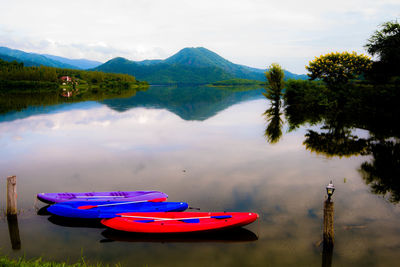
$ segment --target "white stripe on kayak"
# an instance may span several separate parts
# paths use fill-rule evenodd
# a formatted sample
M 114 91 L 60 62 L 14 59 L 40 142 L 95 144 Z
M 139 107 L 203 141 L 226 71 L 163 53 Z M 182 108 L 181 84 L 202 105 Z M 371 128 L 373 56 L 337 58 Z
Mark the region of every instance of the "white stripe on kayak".
M 125 217 L 141 219 L 145 219 L 160 220 L 164 221 L 179 220 L 197 219 L 204 219 L 221 216 L 230 216 L 232 217 L 226 218 L 221 218 L 222 219 L 228 219 L 233 217 L 231 216 L 233 215 L 218 215 L 199 217 L 195 217 L 177 218 L 170 218 L 152 217 L 136 216 L 122 215 L 118 215 L 121 217 Z M 219 219 L 219 218 L 215 218 L 215 219 Z

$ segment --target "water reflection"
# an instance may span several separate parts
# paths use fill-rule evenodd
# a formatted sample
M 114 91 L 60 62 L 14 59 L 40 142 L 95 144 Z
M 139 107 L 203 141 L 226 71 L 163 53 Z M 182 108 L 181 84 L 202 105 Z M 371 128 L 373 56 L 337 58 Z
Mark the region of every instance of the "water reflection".
M 22 119 L 30 116 L 49 113 L 64 109 L 71 104 L 88 101 L 100 101 L 111 98 L 126 98 L 134 96 L 137 91 L 146 89 L 138 89 L 133 88 L 129 89 L 116 89 L 104 91 L 88 91 L 72 97 L 66 98 L 56 92 L 28 94 L 4 94 L 0 93 L 0 114 L 6 114 L 6 116 L 0 116 L 0 122 L 7 121 L 11 121 L 17 119 Z
M 106 239 L 100 242 L 120 241 L 124 242 L 167 243 L 195 243 L 208 242 L 226 243 L 249 242 L 259 240 L 256 234 L 249 230 L 244 228 L 235 228 L 235 229 L 197 233 L 173 234 L 153 234 L 131 233 L 124 232 L 118 231 L 111 229 L 107 229 L 101 233 Z
M 272 144 L 278 142 L 282 135 L 282 131 L 283 121 L 281 118 L 282 113 L 280 112 L 281 106 L 280 101 L 281 103 L 281 101 L 278 97 L 278 99 L 271 100 L 271 107 L 265 111 L 263 115 L 265 116 L 267 123 L 268 121 L 268 126 L 266 127 L 264 135 L 268 142 Z
M 89 109 L 69 109 L 0 123 L 0 171 L 3 177 L 16 172 L 21 180 L 18 203 L 24 210 L 31 208 L 35 193 L 64 191 L 157 190 L 168 193 L 171 201 L 185 201 L 203 211 L 253 211 L 260 214 L 260 219 L 246 228 L 259 236 L 257 242 L 152 242 L 98 242 L 113 240 L 101 237 L 102 228 L 66 227 L 51 223 L 47 217 L 28 214 L 18 217 L 23 250 L 14 253 L 10 248 L 7 224 L 0 221 L 0 246 L 5 254 L 63 261 L 80 261 L 82 254 L 93 263 L 100 261 L 111 266 L 119 262 L 124 266 L 138 265 L 165 266 L 166 262 L 174 266 L 316 266 L 321 264 L 321 249 L 314 245 L 321 239 L 322 205 L 327 177 L 347 177 L 348 183 L 335 183 L 340 201 L 336 201 L 337 216 L 335 220 L 337 233 L 334 262 L 338 265 L 371 266 L 394 266 L 398 261 L 400 210 L 366 191 L 357 169 L 366 161 L 366 157 L 334 158 L 327 160 L 306 151 L 302 145 L 306 129 L 300 126 L 298 131 L 289 133 L 276 144 L 269 146 L 263 136 L 265 121 L 261 115 L 267 108 L 266 100 L 260 98 L 252 101 L 242 102 L 220 111 L 208 119 L 187 121 L 165 109 L 126 106 L 124 113 L 100 103 Z M 117 101 L 122 112 L 127 98 Z M 365 227 L 348 229 L 348 225 Z M 139 91 L 133 99 L 143 94 Z
M 370 155 L 372 159 L 361 164 L 360 172 L 365 183 L 369 185 L 373 193 L 385 196 L 393 203 L 398 203 L 400 199 L 400 151 L 400 127 L 396 122 L 400 114 L 400 107 L 397 102 L 400 97 L 400 91 L 398 87 L 394 86 L 384 88 L 364 85 L 356 85 L 343 89 L 337 94 L 331 92 L 327 94 L 319 88 L 302 91 L 298 89 L 290 91 L 285 97 L 285 115 L 289 124 L 289 129 L 295 129 L 303 125 L 318 126 L 318 130 L 308 128 L 303 143 L 307 150 L 329 157 L 347 157 L 361 155 Z M 279 130 L 271 130 L 279 127 L 278 118 L 279 114 L 275 102 L 271 101 L 272 107 L 265 113 L 269 115 L 270 122 L 265 131 L 269 142 L 273 143 L 279 140 Z M 356 133 L 355 129 L 368 130 L 368 134 L 361 135 Z M 346 97 L 343 96 L 346 89 Z
M 47 206 L 41 207 L 39 210 L 38 208 L 37 215 L 42 216 L 47 216 L 51 215 L 51 213 L 47 211 L 47 208 L 51 206 L 49 205 L 45 205 Z
M 333 245 L 324 242 L 323 244 L 322 261 L 322 267 L 331 267 L 332 265 L 333 249 Z
M 362 177 L 366 184 L 370 185 L 371 190 L 374 194 L 383 195 L 389 195 L 389 200 L 394 203 L 400 203 L 400 144 L 398 139 L 397 139 L 392 141 L 392 140 L 377 142 L 372 141 L 368 147 L 368 148 L 372 156 L 372 161 L 362 163 L 360 170 Z
M 332 127 L 322 126 L 319 132 L 312 130 L 308 130 L 305 136 L 305 139 L 303 143 L 308 151 L 314 152 L 318 154 L 322 154 L 328 157 L 337 156 L 341 157 L 345 156 L 347 157 L 357 155 L 365 155 L 367 149 L 366 145 L 368 141 L 353 134 L 352 135 L 353 130 L 346 128 L 336 128 Z M 327 132 L 321 132 L 325 130 Z
M 72 218 L 68 218 L 54 215 L 50 215 L 52 216 L 48 217 L 48 221 L 56 225 L 64 227 L 69 227 L 90 228 L 104 228 L 106 227 L 102 224 L 101 224 L 99 219 L 88 219 Z
M 11 244 L 13 250 L 20 250 L 21 248 L 21 241 L 19 232 L 19 228 L 17 215 L 7 215 L 7 221 L 8 225 L 9 233 Z
M 135 97 L 124 99 L 112 99 L 101 101 L 112 109 L 121 112 L 137 107 L 144 107 L 161 109 L 165 109 L 174 113 L 184 120 L 205 120 L 215 115 L 219 112 L 237 103 L 254 99 L 261 98 L 261 89 L 247 88 L 232 88 L 222 89 L 204 86 L 176 86 L 172 87 L 158 86 L 154 86 L 145 92 L 139 92 Z
M 66 98 L 57 93 L 27 94 L 12 94 L 0 95 L 0 114 L 7 114 L 4 116 L 0 116 L 0 122 L 5 121 L 12 121 L 16 119 L 22 119 L 30 116 L 51 113 L 68 109 L 89 108 L 96 105 L 88 101 L 96 101 L 106 105 L 115 111 L 122 112 L 139 107 L 163 109 L 169 110 L 185 120 L 205 120 L 215 115 L 219 112 L 237 103 L 254 99 L 261 98 L 261 89 L 255 89 L 251 87 L 221 89 L 204 86 L 175 86 L 171 87 L 163 86 L 154 86 L 149 89 L 135 89 L 108 91 L 101 91 L 89 92 L 68 98 Z M 76 105 L 71 106 L 72 102 Z

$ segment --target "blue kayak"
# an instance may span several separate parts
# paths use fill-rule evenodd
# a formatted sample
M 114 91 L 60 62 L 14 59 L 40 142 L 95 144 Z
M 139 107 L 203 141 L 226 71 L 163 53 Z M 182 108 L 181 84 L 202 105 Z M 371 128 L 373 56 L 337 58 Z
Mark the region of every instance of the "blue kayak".
M 69 201 L 67 202 L 57 203 L 47 208 L 48 212 L 58 216 L 78 218 L 114 218 L 118 213 L 131 212 L 158 212 L 179 211 L 183 211 L 188 208 L 188 204 L 183 202 L 143 202 L 139 203 L 125 202 L 114 202 L 110 203 L 109 201 Z

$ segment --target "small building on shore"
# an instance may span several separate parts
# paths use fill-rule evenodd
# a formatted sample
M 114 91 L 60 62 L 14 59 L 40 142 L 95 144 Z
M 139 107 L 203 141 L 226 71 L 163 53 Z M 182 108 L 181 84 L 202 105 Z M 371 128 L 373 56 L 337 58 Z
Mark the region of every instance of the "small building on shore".
M 60 81 L 61 80 L 64 82 L 72 82 L 72 78 L 69 76 L 64 76 L 60 77 Z

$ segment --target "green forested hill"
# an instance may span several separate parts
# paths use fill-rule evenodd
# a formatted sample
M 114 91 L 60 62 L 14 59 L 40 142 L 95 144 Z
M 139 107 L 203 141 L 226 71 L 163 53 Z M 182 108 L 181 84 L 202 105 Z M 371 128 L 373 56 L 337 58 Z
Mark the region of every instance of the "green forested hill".
M 142 80 L 148 81 L 153 84 L 172 84 L 176 83 L 191 84 L 204 84 L 210 81 L 216 81 L 234 78 L 233 75 L 226 72 L 220 68 L 209 66 L 204 66 L 200 67 L 194 66 L 187 66 L 180 64 L 168 64 L 163 62 L 159 63 L 145 65 L 122 58 L 116 58 L 109 61 L 95 69 L 101 71 L 129 74 L 138 77 Z
M 133 75 L 139 79 L 147 81 L 153 84 L 204 84 L 224 80 L 234 79 L 235 78 L 265 81 L 264 70 L 260 69 L 252 68 L 246 66 L 235 64 L 223 58 L 217 54 L 203 47 L 196 48 L 185 48 L 174 55 L 164 60 L 150 60 L 137 62 L 128 60 L 123 58 L 115 58 L 94 69 L 96 70 L 108 72 L 124 73 Z M 307 75 L 298 75 L 285 71 L 286 78 L 307 79 Z

